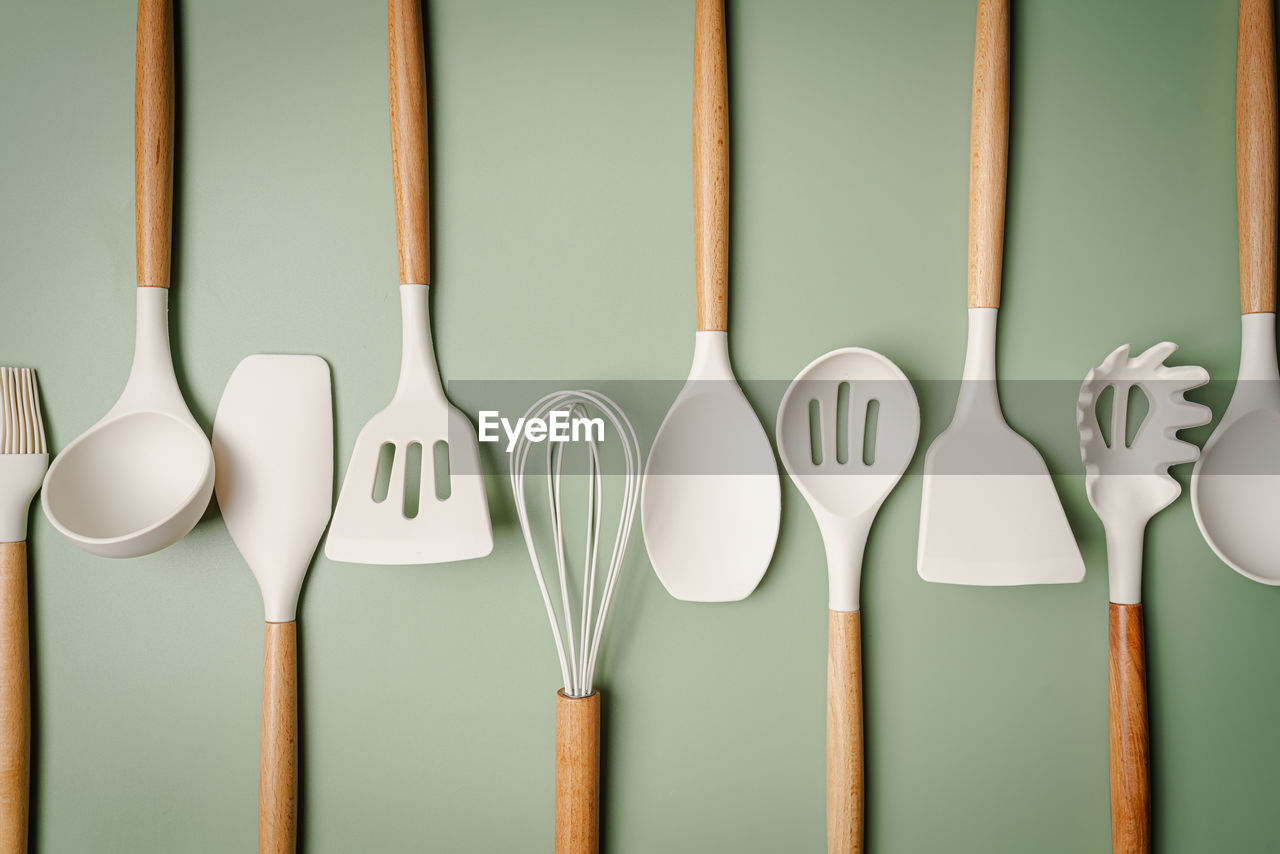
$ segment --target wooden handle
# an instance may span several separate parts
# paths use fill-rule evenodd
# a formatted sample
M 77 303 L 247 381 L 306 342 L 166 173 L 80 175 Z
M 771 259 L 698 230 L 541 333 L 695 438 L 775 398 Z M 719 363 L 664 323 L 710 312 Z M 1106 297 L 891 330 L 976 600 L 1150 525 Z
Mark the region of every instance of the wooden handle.
M 171 0 L 138 0 L 135 93 L 135 163 L 136 269 L 138 286 L 169 288 L 170 280 L 174 146 L 174 38 Z
M 600 695 L 598 691 L 584 698 L 570 698 L 562 690 L 557 692 L 556 715 L 555 854 L 598 854 L 599 840 L 600 721 Z
M 298 800 L 297 647 L 296 621 L 280 623 L 267 622 L 265 628 L 259 782 L 259 854 L 293 854 L 296 848 Z
M 1277 155 L 1277 109 L 1274 10 L 1272 0 L 1239 0 L 1236 93 L 1236 176 L 1241 313 L 1275 312 L 1276 303 Z
M 1000 300 L 1006 195 L 1009 127 L 1010 32 L 1010 0 L 978 0 L 972 91 L 968 242 L 968 307 L 973 308 L 998 308 Z
M 727 331 L 729 181 L 729 142 L 727 66 L 723 0 L 695 0 L 695 23 L 693 117 L 693 164 L 697 330 L 702 331 Z
M 0 543 L 0 854 L 27 854 L 30 757 L 30 695 L 28 629 L 26 542 Z
M 1109 723 L 1111 820 L 1113 853 L 1118 854 L 1150 854 L 1150 789 L 1148 733 L 1142 612 L 1139 604 L 1127 605 L 1111 603 L 1109 617 Z
M 863 850 L 864 811 L 863 780 L 863 732 L 860 641 L 860 612 L 829 611 L 828 688 L 826 756 L 828 854 L 855 854 Z
M 388 0 L 388 67 L 393 176 L 400 280 L 401 284 L 430 284 L 426 92 L 426 82 L 422 22 L 419 0 Z

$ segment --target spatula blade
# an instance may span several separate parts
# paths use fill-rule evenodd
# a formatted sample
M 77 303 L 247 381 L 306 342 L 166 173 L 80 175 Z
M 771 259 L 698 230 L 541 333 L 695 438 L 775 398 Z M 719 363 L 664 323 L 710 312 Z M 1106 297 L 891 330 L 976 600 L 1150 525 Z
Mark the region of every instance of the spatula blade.
M 372 418 L 357 437 L 325 546 L 325 556 L 337 561 L 375 565 L 406 565 L 442 563 L 484 557 L 492 551 L 493 539 L 476 433 L 467 416 L 455 407 L 449 406 L 447 437 L 449 465 L 447 498 L 437 496 L 432 461 L 433 441 L 417 432 L 406 432 L 404 422 L 391 407 Z M 422 467 L 416 516 L 409 518 L 405 513 L 403 477 L 396 477 L 403 469 L 394 472 L 385 500 L 374 499 L 374 486 L 383 444 L 392 443 L 400 461 L 413 441 L 423 445 Z
M 980 432 L 952 427 L 937 438 L 926 455 L 918 554 L 918 573 L 926 581 L 983 586 L 1002 586 L 1080 582 L 1086 569 L 1047 467 L 1033 445 L 1001 423 L 1002 430 L 985 423 Z
M 235 544 L 254 573 L 263 592 L 269 622 L 284 622 L 292 619 L 302 580 L 331 515 L 333 480 L 333 422 L 330 368 L 319 356 L 255 355 L 242 360 L 227 384 L 215 418 L 212 444 L 216 462 L 215 488 L 221 513 Z

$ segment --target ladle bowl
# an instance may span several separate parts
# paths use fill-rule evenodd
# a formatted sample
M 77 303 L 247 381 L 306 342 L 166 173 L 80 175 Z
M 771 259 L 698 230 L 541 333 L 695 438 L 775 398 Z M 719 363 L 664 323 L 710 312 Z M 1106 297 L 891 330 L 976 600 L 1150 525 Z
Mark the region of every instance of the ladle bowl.
M 167 336 L 167 288 L 145 287 L 138 289 L 137 342 L 131 376 L 120 399 L 104 418 L 67 446 L 50 465 L 42 492 L 42 507 L 51 524 L 78 547 L 103 557 L 135 557 L 155 552 L 179 540 L 193 528 L 207 508 L 214 485 L 214 459 L 209 441 L 187 410 L 173 372 Z
M 42 500 L 46 515 L 57 530 L 84 550 L 105 557 L 131 557 L 154 552 L 180 539 L 195 526 L 208 504 L 214 481 L 213 457 L 203 433 L 180 419 L 161 411 L 135 411 L 105 421 L 78 438 L 58 456 L 48 474 Z

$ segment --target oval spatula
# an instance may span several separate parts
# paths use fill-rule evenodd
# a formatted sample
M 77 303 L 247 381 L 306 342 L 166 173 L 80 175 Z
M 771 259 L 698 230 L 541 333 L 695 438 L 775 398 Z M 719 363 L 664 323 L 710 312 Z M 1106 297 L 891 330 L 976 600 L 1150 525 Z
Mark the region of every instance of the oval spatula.
M 331 514 L 333 482 L 333 410 L 329 366 L 317 356 L 257 355 L 243 359 L 228 382 L 216 415 L 212 441 L 216 462 L 216 496 L 230 535 L 257 579 L 266 609 L 259 781 L 259 847 L 262 852 L 292 852 L 296 849 L 298 785 L 297 748 L 296 609 L 302 582 Z

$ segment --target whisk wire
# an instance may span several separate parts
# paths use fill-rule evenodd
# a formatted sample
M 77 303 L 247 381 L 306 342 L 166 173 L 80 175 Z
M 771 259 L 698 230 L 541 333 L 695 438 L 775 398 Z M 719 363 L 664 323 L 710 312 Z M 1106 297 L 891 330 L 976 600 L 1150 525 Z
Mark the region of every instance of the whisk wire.
M 550 590 L 530 520 L 525 481 L 531 446 L 523 432 L 517 439 L 510 458 L 510 476 L 517 513 L 556 644 L 566 694 L 577 697 L 588 696 L 593 692 L 593 675 L 603 637 L 604 628 L 618 580 L 639 499 L 640 453 L 638 439 L 628 418 L 612 400 L 596 392 L 584 391 L 550 393 L 536 402 L 526 414 L 525 419 L 540 418 L 557 409 L 567 409 L 571 419 L 588 418 L 595 409 L 606 418 L 620 438 L 624 469 L 621 513 L 603 580 L 599 576 L 603 564 L 600 557 L 605 515 L 605 470 L 599 441 L 589 428 L 586 439 L 586 506 L 580 592 L 574 595 L 565 538 L 564 442 L 548 442 L 545 455 L 548 509 L 559 590 L 557 597 Z

